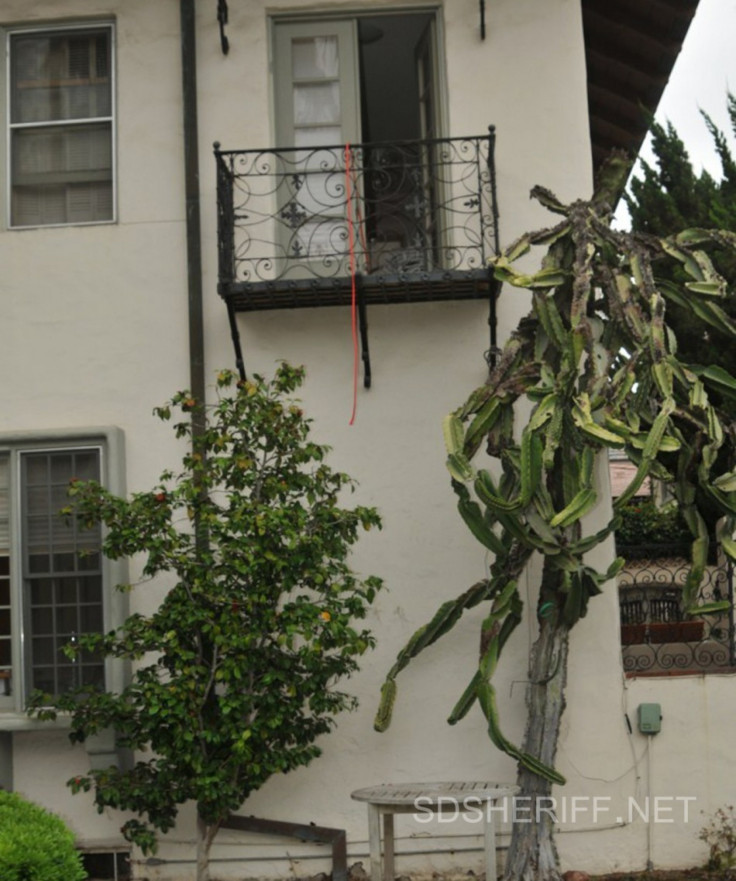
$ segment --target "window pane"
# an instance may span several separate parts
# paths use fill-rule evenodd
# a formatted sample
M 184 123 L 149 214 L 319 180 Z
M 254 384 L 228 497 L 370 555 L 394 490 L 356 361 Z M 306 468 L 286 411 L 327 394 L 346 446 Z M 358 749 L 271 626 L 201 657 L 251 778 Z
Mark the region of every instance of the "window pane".
M 73 464 L 73 458 L 72 454 L 57 453 L 50 457 L 50 481 L 53 483 L 66 485 L 72 476 Z
M 101 559 L 100 554 L 96 552 L 88 551 L 83 548 L 78 554 L 77 559 L 77 570 L 81 572 L 99 571 L 101 567 Z M 83 545 L 84 533 L 80 537 L 80 545 Z
M 61 488 L 54 488 L 51 493 L 51 498 L 49 504 L 49 518 L 51 541 L 56 548 L 67 550 L 73 549 L 75 540 L 76 524 L 73 519 L 61 514 L 61 509 L 69 504 L 69 498 L 65 487 Z
M 101 606 L 95 605 L 83 606 L 80 609 L 80 632 L 85 633 L 98 633 L 102 631 L 103 627 L 102 614 L 102 610 Z
M 11 118 L 13 123 L 23 123 L 70 119 L 79 119 L 111 116 L 111 94 L 109 30 L 95 31 L 16 35 L 11 38 Z
M 102 581 L 100 576 L 87 576 L 79 579 L 79 598 L 81 603 L 102 603 Z
M 34 667 L 32 671 L 32 688 L 36 688 L 49 693 L 56 693 L 54 674 L 54 667 Z
M 47 573 L 51 571 L 51 562 L 49 554 L 42 554 L 34 552 L 29 552 L 28 559 L 28 573 L 36 575 Z
M 72 552 L 68 552 L 64 553 L 55 553 L 53 556 L 53 562 L 52 564 L 54 572 L 71 572 L 75 571 L 75 554 Z
M 293 94 L 294 106 L 294 122 L 297 126 L 304 123 L 321 124 L 340 124 L 340 97 L 339 86 L 337 82 L 323 84 L 295 85 Z
M 113 197 L 112 182 L 103 183 L 35 186 L 21 186 L 15 187 L 12 194 L 11 211 L 11 224 L 16 227 L 74 223 L 83 223 L 112 220 L 113 214 Z
M 48 481 L 48 456 L 45 454 L 29 454 L 24 456 L 24 479 L 27 486 L 31 486 L 40 485 L 45 486 Z
M 43 637 L 39 638 L 33 638 L 32 643 L 34 665 L 38 663 L 45 664 L 52 664 L 55 659 L 55 642 L 53 637 Z
M 32 609 L 31 618 L 31 625 L 34 633 L 40 635 L 52 635 L 54 627 L 54 618 L 52 609 L 48 607 L 41 607 Z
M 50 520 L 48 515 L 44 514 L 39 516 L 28 515 L 26 518 L 26 539 L 29 553 L 36 556 L 48 551 L 50 546 Z M 37 507 L 32 510 L 39 510 Z
M 31 603 L 34 605 L 47 605 L 53 603 L 53 586 L 50 581 L 42 579 L 35 579 L 30 582 Z
M 82 480 L 92 480 L 99 481 L 100 477 L 99 464 L 100 466 L 99 457 L 97 451 L 75 453 L 73 465 L 73 472 L 68 479 L 75 478 Z
M 57 666 L 57 682 L 58 694 L 75 687 L 79 684 L 76 668 L 70 664 Z
M 333 78 L 339 75 L 337 36 L 327 36 L 322 37 L 297 39 L 292 40 L 292 72 L 294 79 L 317 78 Z
M 57 583 L 56 590 L 56 602 L 63 604 L 76 603 L 78 598 L 77 589 L 77 578 L 60 578 Z
M 79 632 L 78 611 L 76 606 L 62 606 L 57 608 L 57 633 L 64 643 L 70 641 L 69 637 Z
M 104 183 L 111 180 L 112 154 L 109 123 L 96 123 L 87 125 L 60 126 L 16 129 L 12 132 L 13 179 L 16 186 L 46 185 L 80 183 L 95 181 Z
M 93 665 L 85 665 L 81 671 L 81 684 L 95 686 L 100 688 L 104 688 L 104 665 L 101 663 Z
M 48 507 L 48 489 L 46 485 L 34 487 L 30 485 L 26 495 L 29 512 L 47 511 Z

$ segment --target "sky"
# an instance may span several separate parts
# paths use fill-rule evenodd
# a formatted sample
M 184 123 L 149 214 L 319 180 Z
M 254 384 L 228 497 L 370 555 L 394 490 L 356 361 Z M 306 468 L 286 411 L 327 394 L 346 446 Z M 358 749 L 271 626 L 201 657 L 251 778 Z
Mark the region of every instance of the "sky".
M 731 129 L 726 109 L 726 98 L 729 88 L 736 94 L 736 0 L 700 0 L 699 6 L 656 113 L 657 120 L 662 123 L 669 119 L 685 144 L 696 171 L 704 168 L 716 178 L 720 177 L 720 166 L 700 111 L 704 110 L 723 131 L 730 134 Z M 647 160 L 653 157 L 646 140 L 641 155 Z
M 656 114 L 658 120 L 670 119 L 685 142 L 696 167 L 704 167 L 717 175 L 719 166 L 699 110 L 704 109 L 722 129 L 730 130 L 726 109 L 726 94 L 729 88 L 736 93 L 736 0 L 701 0 Z
M 704 110 L 722 131 L 728 134 L 736 149 L 736 136 L 732 135 L 726 107 L 726 96 L 729 89 L 736 94 L 736 0 L 701 0 L 657 110 L 656 117 L 659 123 L 671 122 L 685 145 L 696 172 L 703 168 L 716 178 L 720 178 L 720 164 L 700 111 Z M 621 201 L 616 214 L 617 226 L 628 227 L 628 212 Z M 640 156 L 649 161 L 654 158 L 646 138 Z

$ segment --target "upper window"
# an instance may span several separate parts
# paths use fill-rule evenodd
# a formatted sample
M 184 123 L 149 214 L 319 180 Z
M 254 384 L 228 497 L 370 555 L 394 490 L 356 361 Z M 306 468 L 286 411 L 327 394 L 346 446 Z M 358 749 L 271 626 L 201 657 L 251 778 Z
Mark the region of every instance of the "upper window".
M 110 26 L 12 32 L 9 37 L 9 114 L 10 226 L 18 227 L 106 222 L 114 219 L 113 146 L 114 93 L 112 86 L 113 33 Z

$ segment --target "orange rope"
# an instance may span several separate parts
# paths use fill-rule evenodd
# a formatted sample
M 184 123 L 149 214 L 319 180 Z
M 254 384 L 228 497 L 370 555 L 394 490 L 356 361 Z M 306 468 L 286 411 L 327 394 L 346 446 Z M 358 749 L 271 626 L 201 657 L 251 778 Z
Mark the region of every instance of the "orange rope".
M 349 253 L 351 280 L 351 319 L 353 350 L 353 404 L 349 425 L 353 425 L 356 417 L 357 405 L 359 360 L 359 352 L 357 318 L 356 262 L 355 255 L 354 228 L 352 209 L 352 192 L 351 187 L 352 153 L 351 145 L 347 142 L 345 150 L 346 201 Z

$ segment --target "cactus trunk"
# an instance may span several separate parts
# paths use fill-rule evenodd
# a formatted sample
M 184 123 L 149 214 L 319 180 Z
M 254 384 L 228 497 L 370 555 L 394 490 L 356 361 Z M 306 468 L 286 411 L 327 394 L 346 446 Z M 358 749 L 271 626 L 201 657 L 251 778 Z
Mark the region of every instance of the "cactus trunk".
M 532 649 L 527 690 L 528 721 L 522 749 L 552 767 L 554 763 L 562 714 L 565 706 L 564 690 L 566 681 L 569 639 L 569 628 L 561 618 L 541 618 L 539 635 Z M 520 791 L 517 801 L 505 874 L 506 881 L 559 881 L 557 853 L 553 837 L 554 827 L 551 797 L 552 782 L 520 764 L 518 776 Z M 554 573 L 545 573 L 548 579 Z

